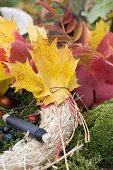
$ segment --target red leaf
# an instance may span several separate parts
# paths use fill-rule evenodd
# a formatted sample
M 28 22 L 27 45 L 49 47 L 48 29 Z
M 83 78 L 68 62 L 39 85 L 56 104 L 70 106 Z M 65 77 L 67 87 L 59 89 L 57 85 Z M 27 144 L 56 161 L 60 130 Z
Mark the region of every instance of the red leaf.
M 73 17 L 72 13 L 69 13 L 69 15 L 63 19 L 63 24 L 67 24 L 71 21 Z
M 100 57 L 93 59 L 90 66 L 91 66 L 92 72 L 91 72 L 87 69 L 86 65 L 79 65 L 77 69 L 77 72 L 78 84 L 82 85 L 73 91 L 79 94 L 79 96 L 84 96 L 82 97 L 83 103 L 79 100 L 78 103 L 78 105 L 84 107 L 83 104 L 84 103 L 87 107 L 91 106 L 94 102 L 99 103 L 100 103 L 105 100 L 109 100 L 109 99 L 113 98 L 113 64 L 110 63 L 104 59 Z
M 104 56 L 100 53 L 95 50 L 90 48 L 76 47 L 75 49 L 73 48 L 72 50 L 73 56 L 86 55 L 98 57 L 100 57 L 104 58 Z
M 6 54 L 4 48 L 0 48 L 0 61 L 1 61 L 1 63 L 5 69 L 7 66 L 3 62 L 9 62 L 7 61 L 5 53 Z M 2 61 L 4 61 L 2 62 Z
M 113 33 L 109 32 L 103 39 L 100 43 L 97 48 L 97 51 L 101 53 L 106 57 L 108 57 L 112 55 L 113 54 L 113 50 L 109 47 L 111 46 L 113 49 Z
M 75 27 L 74 37 L 74 41 L 75 41 L 79 40 L 82 34 L 82 23 L 80 22 L 78 22 L 76 28 Z
M 26 47 L 26 44 L 24 42 L 17 40 L 15 40 L 14 43 L 11 43 L 10 55 L 9 60 L 11 63 L 15 63 L 15 61 L 19 61 L 23 63 L 26 62 L 27 57 L 28 58 L 30 62 L 31 56 Z
M 89 46 L 88 45 L 89 40 L 88 39 L 88 33 L 87 26 L 84 22 L 82 25 L 82 45 L 85 47 Z
M 93 92 L 94 88 L 93 85 L 95 85 L 95 81 L 91 72 L 89 72 L 89 71 L 86 66 L 87 65 L 79 65 L 76 71 L 76 76 L 77 74 L 78 81 L 77 83 L 81 85 L 81 86 L 74 90 L 75 92 L 79 94 L 79 96 L 82 96 L 81 100 L 82 98 L 83 104 L 80 99 L 79 101 L 78 99 L 77 103 L 79 107 L 84 107 L 83 102 L 86 105 L 87 107 L 93 104 L 94 97 L 93 96 Z
M 48 36 L 49 43 L 50 42 L 51 42 L 55 39 L 57 38 L 58 42 L 67 42 L 71 41 L 67 36 L 63 35 L 50 35 L 52 36 Z
M 4 48 L 0 48 L 0 61 L 8 61 L 4 58 L 6 58 L 5 53 L 6 55 Z
M 25 39 L 16 31 L 13 31 L 13 32 L 15 39 L 23 42 L 26 43 L 27 48 L 30 48 L 28 49 L 33 50 L 33 48 L 31 44 L 27 44 Z
M 72 51 L 73 56 L 75 56 L 86 55 L 90 56 L 91 55 L 92 56 L 93 55 L 90 51 L 86 50 L 75 49 L 73 50 Z
M 108 82 L 113 83 L 113 64 L 104 59 L 103 59 L 99 57 L 100 58 L 95 58 L 92 60 L 91 61 L 90 67 L 93 69 L 93 73 L 96 75 L 97 75 L 103 79 Z
M 76 25 L 77 21 L 74 17 L 73 17 L 71 21 L 69 23 L 67 27 L 66 32 L 69 33 L 73 31 Z
M 67 17 L 69 15 L 71 7 L 71 2 L 72 1 L 68 0 L 64 11 L 64 15 L 63 18 Z
M 36 26 L 40 27 L 44 26 L 45 29 L 51 31 L 53 31 L 65 34 L 65 33 L 62 29 L 62 28 L 56 25 L 38 25 Z
M 79 47 L 79 45 L 75 43 L 74 44 L 68 45 L 68 48 L 72 50 L 77 49 L 75 48 Z
M 30 64 L 34 72 L 37 74 L 38 72 L 34 62 L 32 58 L 30 61 Z
M 112 55 L 108 57 L 107 56 L 106 60 L 111 63 L 113 64 L 113 55 Z
M 99 77 L 96 77 L 97 87 L 95 89 L 95 101 L 98 103 L 100 103 L 106 100 L 111 100 L 109 99 L 113 98 L 113 84 L 111 84 L 107 82 Z
M 54 16 L 56 16 L 56 11 L 46 3 L 42 1 L 38 0 L 35 4 L 36 5 L 40 4 L 41 5 L 45 8 Z
M 16 40 L 19 40 L 25 43 L 26 43 L 26 41 L 17 31 L 13 31 L 13 34 Z

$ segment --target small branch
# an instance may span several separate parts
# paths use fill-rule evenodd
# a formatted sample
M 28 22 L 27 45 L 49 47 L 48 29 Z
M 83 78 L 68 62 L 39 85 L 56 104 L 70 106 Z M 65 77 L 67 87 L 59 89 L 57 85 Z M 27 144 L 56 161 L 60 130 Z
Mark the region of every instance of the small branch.
M 87 22 L 85 18 L 86 17 L 80 16 L 82 15 L 77 14 L 74 12 L 70 10 L 70 11 L 75 19 L 77 19 L 77 21 L 82 21 Z M 63 7 L 63 6 L 59 4 L 59 6 L 64 12 L 65 7 Z M 82 8 L 82 11 L 81 12 L 84 10 Z M 86 3 L 84 2 L 84 3 L 83 5 Z M 84 0 L 82 1 L 86 1 Z M 81 14 L 82 13 L 80 13 L 80 14 Z
M 83 105 L 88 112 L 88 109 L 84 102 L 83 103 L 82 97 L 85 95 L 79 96 L 77 93 L 76 95 L 78 100 L 80 100 Z M 75 99 L 75 101 L 76 101 L 76 100 Z
M 84 11 L 86 0 L 82 0 L 81 3 L 80 8 L 78 14 L 78 16 L 81 16 L 81 12 Z
M 40 170 L 44 170 L 52 166 L 65 158 L 65 156 L 62 156 L 62 157 L 48 165 L 44 166 L 46 167 L 40 168 Z M 70 151 L 65 155 L 68 156 L 79 150 L 83 147 L 83 144 L 80 145 L 75 147 Z
M 26 108 L 35 107 L 39 107 L 39 105 L 27 105 L 25 106 L 19 107 L 17 108 L 12 109 L 14 110 L 18 110 Z

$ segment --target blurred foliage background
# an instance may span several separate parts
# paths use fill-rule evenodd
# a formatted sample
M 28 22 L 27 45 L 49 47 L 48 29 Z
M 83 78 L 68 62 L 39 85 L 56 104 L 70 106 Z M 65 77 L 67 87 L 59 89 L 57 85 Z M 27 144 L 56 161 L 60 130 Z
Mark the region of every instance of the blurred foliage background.
M 47 14 L 46 10 L 41 10 L 42 6 L 41 5 L 37 6 L 32 5 L 38 0 L 0 0 L 0 7 L 14 7 L 22 10 L 30 14 L 32 17 L 34 21 L 34 24 L 39 24 L 51 22 L 55 22 L 55 17 L 52 17 L 48 12 Z M 71 0 L 71 8 L 72 12 L 76 13 L 77 14 L 79 13 L 81 5 L 83 1 L 84 0 Z M 65 12 L 60 8 L 55 9 L 62 15 Z M 62 6 L 65 6 L 65 3 L 63 3 Z M 41 11 L 40 13 L 40 9 Z
M 9 7 L 13 7 L 17 5 L 17 4 L 21 2 L 25 3 L 29 3 L 32 4 L 38 0 L 0 0 L 0 6 L 3 7 L 4 6 Z M 77 11 L 79 10 L 81 2 L 83 1 L 81 0 L 71 0 L 71 5 L 72 3 L 71 7 L 72 5 L 72 10 Z

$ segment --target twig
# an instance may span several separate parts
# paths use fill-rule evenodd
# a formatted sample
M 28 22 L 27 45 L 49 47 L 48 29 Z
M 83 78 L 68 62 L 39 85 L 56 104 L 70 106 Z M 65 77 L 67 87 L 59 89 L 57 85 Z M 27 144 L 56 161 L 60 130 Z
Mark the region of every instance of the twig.
M 57 160 L 48 165 L 44 166 L 46 167 L 40 168 L 40 170 L 44 170 L 52 166 L 65 158 L 64 154 L 62 157 L 61 157 Z M 83 144 L 80 145 L 75 147 L 65 155 L 68 156 L 77 151 L 78 150 L 80 150 L 82 148 Z
M 78 14 L 78 16 L 81 16 L 81 12 L 84 11 L 86 0 L 82 0 Z
M 83 103 L 82 97 L 85 95 L 80 96 L 77 94 L 76 93 L 77 99 L 79 99 L 84 106 L 87 111 L 88 111 L 88 109 L 84 102 Z
M 85 17 L 82 16 L 77 14 L 74 12 L 70 10 L 71 14 L 72 12 L 73 17 L 77 19 L 78 21 L 82 21 L 86 22 L 86 21 Z M 60 3 L 59 6 L 63 11 L 65 8 L 66 7 L 63 7 Z M 82 9 L 81 13 L 83 11 Z
M 18 110 L 27 108 L 34 107 L 39 107 L 39 105 L 27 105 L 25 106 L 19 107 L 17 108 L 12 109 L 14 110 Z

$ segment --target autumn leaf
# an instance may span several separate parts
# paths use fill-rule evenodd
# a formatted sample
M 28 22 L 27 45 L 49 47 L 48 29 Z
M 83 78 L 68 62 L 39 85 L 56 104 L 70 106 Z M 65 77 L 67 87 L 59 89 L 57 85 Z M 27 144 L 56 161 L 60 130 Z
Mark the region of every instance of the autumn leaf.
M 33 95 L 34 93 L 36 98 L 39 94 L 41 97 L 41 91 L 42 93 L 45 89 L 45 91 L 47 90 L 44 85 L 40 77 L 36 74 L 34 72 L 32 69 L 28 60 L 27 59 L 25 63 L 22 63 L 17 61 L 14 63 L 6 63 L 10 71 L 10 74 L 16 78 L 16 82 L 11 86 L 14 87 L 15 87 L 17 91 L 23 88 L 33 93 Z
M 63 18 L 65 18 L 69 15 L 71 7 L 71 1 L 69 0 L 67 0 L 66 6 L 64 11 L 64 15 Z
M 13 41 L 14 40 L 14 36 L 12 31 L 16 31 L 19 32 L 19 30 L 16 24 L 15 23 L 13 18 L 9 21 L 4 18 L 0 16 L 0 44 L 2 42 L 9 43 Z
M 112 51 L 111 46 L 113 48 L 113 33 L 112 32 L 108 32 L 104 37 L 100 43 L 97 48 L 97 51 L 104 55 L 106 58 L 111 56 L 113 54 L 113 50 Z
M 82 31 L 83 29 L 82 36 L 82 43 L 83 47 L 87 47 L 89 42 L 88 35 L 88 29 L 86 23 L 83 23 L 82 26 Z
M 9 21 L 4 18 L 3 19 L 0 15 L 0 47 L 3 47 L 3 45 L 6 52 L 6 54 L 7 52 L 9 56 L 10 43 L 9 45 L 9 43 L 13 42 L 13 41 L 15 38 L 13 34 L 13 31 L 15 31 L 19 32 L 19 30 L 16 24 L 15 23 L 13 18 L 12 17 L 11 21 Z
M 96 29 L 94 31 L 90 31 L 89 29 L 88 33 L 89 41 L 89 46 L 94 49 L 96 49 L 101 41 L 104 37 L 109 31 L 109 26 L 102 21 L 104 20 L 100 20 L 100 22 L 96 22 Z
M 94 0 L 95 4 L 96 3 L 89 11 L 90 12 L 82 12 L 82 15 L 87 17 L 88 22 L 91 23 L 92 23 L 98 19 L 99 17 L 104 18 L 105 18 L 110 11 L 113 7 L 113 0 Z
M 40 4 L 41 5 L 47 10 L 61 22 L 62 20 L 62 19 L 58 12 L 52 8 L 49 4 L 40 0 L 37 0 L 35 3 L 35 5 L 39 5 Z
M 100 103 L 105 100 L 109 100 L 109 99 L 113 98 L 113 64 L 104 59 L 100 57 L 96 58 L 94 58 L 91 62 L 90 66 L 92 70 L 92 72 L 89 71 L 86 65 L 79 65 L 76 71 L 77 71 L 78 84 L 82 85 L 81 86 L 74 90 L 74 91 L 80 95 L 78 96 L 82 96 L 82 98 L 83 104 L 80 99 L 78 102 L 78 105 L 84 107 L 83 103 L 88 107 L 92 105 L 94 102 L 99 103 Z
M 43 38 L 39 32 L 38 28 L 37 27 L 37 32 L 35 32 L 35 35 L 37 35 L 37 40 L 32 38 L 32 32 L 34 35 L 34 31 L 31 31 L 32 29 L 36 31 L 36 27 L 30 24 L 27 29 L 30 37 L 31 37 L 31 41 L 33 46 L 33 52 L 31 52 L 32 57 L 38 70 L 38 73 L 41 78 L 46 85 L 50 88 L 53 95 L 57 96 L 57 93 L 59 93 L 59 90 L 62 89 L 62 92 L 63 96 L 67 96 L 68 97 L 66 88 L 70 87 L 71 91 L 74 87 L 73 86 L 77 86 L 76 80 L 77 81 L 75 74 L 74 74 L 76 66 L 77 66 L 78 62 L 78 60 L 76 60 L 72 57 L 72 53 L 68 48 L 66 45 L 65 47 L 58 49 L 57 46 L 57 41 L 55 40 L 50 44 L 47 39 L 46 36 L 45 37 L 43 33 Z M 49 102 L 50 98 L 53 100 L 57 100 L 57 98 L 53 96 L 49 97 L 48 100 Z M 56 92 L 53 90 L 57 88 L 58 88 Z M 73 81 L 71 80 L 74 75 Z M 46 100 L 46 104 L 48 104 L 47 102 L 47 98 Z M 57 102 L 58 104 L 59 102 L 59 98 Z M 72 86 L 72 81 L 74 85 Z M 43 27 L 42 30 L 43 32 Z M 64 90 L 64 95 L 63 93 Z
M 94 101 L 94 98 L 93 93 L 95 85 L 95 81 L 91 72 L 90 72 L 85 64 L 83 66 L 82 64 L 78 66 L 76 71 L 78 80 L 78 84 L 80 84 L 80 87 L 79 87 L 73 91 L 76 92 L 81 98 L 81 100 L 78 100 L 77 103 L 79 107 L 83 107 L 84 109 L 84 105 L 88 107 L 92 105 Z
M 19 61 L 23 63 L 26 62 L 26 61 L 28 57 L 29 61 L 32 59 L 30 54 L 25 43 L 23 41 L 15 40 L 14 42 L 10 44 L 10 55 L 8 59 L 10 63 L 14 63 L 15 61 Z
M 76 60 L 73 59 L 71 51 L 69 50 L 67 46 L 58 50 L 57 47 L 57 42 L 56 40 L 49 44 L 46 37 L 44 38 L 38 34 L 38 37 L 36 43 L 34 39 L 34 41 L 32 41 L 34 56 L 35 54 L 35 60 L 33 55 L 33 58 L 34 60 L 38 69 L 39 69 L 39 74 L 42 78 L 45 84 L 48 84 L 49 87 L 61 87 L 63 82 L 66 86 L 67 86 L 71 76 L 74 72 L 74 70 L 77 64 Z M 63 74 L 63 76 L 62 77 L 64 82 L 60 81 L 58 78 Z M 31 32 L 31 31 L 28 30 L 29 35 L 33 34 Z M 31 30 L 30 27 L 29 29 Z M 55 69 L 58 68 L 57 70 Z M 67 77 L 64 76 L 66 75 Z M 56 79 L 55 81 L 53 80 Z M 48 73 L 48 77 L 47 75 Z M 70 77 L 69 76 L 70 74 Z M 48 80 L 49 79 L 51 80 Z
M 12 19 L 9 21 L 4 18 L 3 19 L 0 15 L 0 47 L 3 47 L 7 56 L 7 59 L 10 55 L 10 47 L 11 49 L 10 43 L 13 43 L 15 39 L 16 40 L 20 41 L 24 43 L 25 43 L 28 48 L 31 49 L 33 48 L 28 44 L 27 44 L 25 39 L 19 34 L 19 30 L 17 26 L 14 21 L 13 16 Z
M 57 45 L 57 41 L 56 39 L 51 43 L 48 42 L 47 33 L 46 35 L 45 29 L 40 27 L 34 26 L 31 24 L 29 24 L 28 28 L 27 28 L 33 49 L 32 51 L 28 49 L 30 55 L 38 71 L 38 73 L 34 72 L 32 66 L 31 61 L 32 60 L 28 61 L 29 57 L 27 57 L 27 60 L 23 63 L 18 60 L 14 61 L 14 63 L 6 63 L 10 71 L 10 74 L 14 76 L 16 82 L 12 85 L 18 90 L 23 88 L 25 89 L 32 92 L 33 94 L 37 99 L 37 101 L 41 102 L 46 105 L 47 105 L 54 102 L 56 102 L 58 106 L 61 103 L 70 96 L 70 92 L 68 92 L 72 90 L 76 87 L 78 87 L 75 71 L 76 68 L 79 60 L 76 60 L 73 58 L 71 50 L 68 49 L 67 45 L 64 47 L 58 49 Z M 19 54 L 21 56 L 25 54 L 26 48 L 27 47 L 23 46 L 23 52 L 18 52 L 18 54 L 14 54 L 18 56 L 19 59 Z M 10 45 L 14 45 L 16 42 L 17 44 L 17 39 L 15 42 Z
M 6 67 L 6 65 L 2 62 L 8 62 L 6 56 L 6 54 L 4 48 L 0 48 L 0 59 L 1 63 L 5 69 Z
M 105 100 L 109 100 L 109 99 L 113 98 L 113 33 L 109 32 L 108 32 L 101 41 L 98 46 L 96 51 L 86 48 L 88 49 L 82 49 L 81 47 L 81 52 L 78 46 L 78 51 L 75 51 L 75 56 L 78 52 L 79 55 L 86 51 L 86 55 L 87 53 L 88 52 L 93 54 L 90 54 L 96 57 L 94 58 L 89 61 L 89 65 L 91 69 L 90 72 L 86 65 L 82 64 L 79 65 L 76 71 L 77 71 L 78 84 L 82 85 L 76 89 L 74 90 L 80 95 L 78 96 L 82 96 L 83 103 L 82 102 L 79 100 L 78 102 L 79 106 L 83 106 L 83 104 L 84 103 L 87 107 L 91 106 L 94 102 L 99 103 L 100 103 Z
M 0 61 L 0 96 L 2 96 L 8 89 L 11 84 L 12 84 L 13 80 L 12 76 L 4 73 L 5 72 L 5 68 L 3 68 L 3 66 Z

